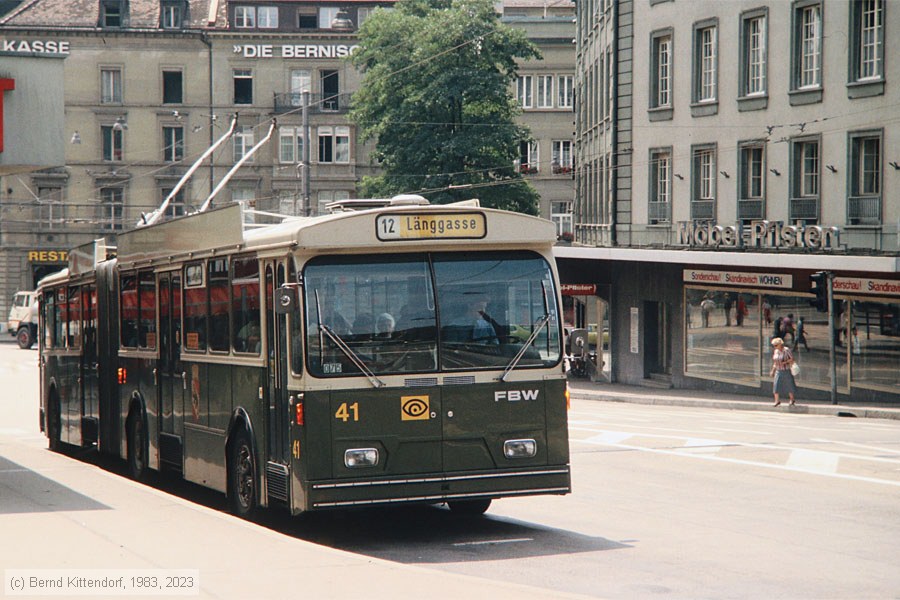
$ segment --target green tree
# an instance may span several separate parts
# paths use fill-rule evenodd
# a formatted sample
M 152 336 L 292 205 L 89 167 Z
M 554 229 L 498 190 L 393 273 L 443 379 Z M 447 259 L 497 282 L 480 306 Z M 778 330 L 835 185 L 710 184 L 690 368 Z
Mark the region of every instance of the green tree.
M 530 131 L 514 122 L 519 109 L 510 91 L 517 76 L 517 59 L 541 58 L 538 50 L 522 33 L 502 24 L 491 0 L 400 0 L 393 10 L 376 10 L 364 23 L 359 32 L 359 46 L 350 59 L 363 75 L 362 85 L 354 95 L 350 118 L 357 124 L 364 140 L 375 139 L 374 159 L 382 169 L 382 175 L 364 178 L 361 193 L 371 198 L 405 192 L 420 193 L 436 204 L 476 197 L 486 206 L 537 215 L 538 193 L 514 168 L 521 141 L 530 139 Z

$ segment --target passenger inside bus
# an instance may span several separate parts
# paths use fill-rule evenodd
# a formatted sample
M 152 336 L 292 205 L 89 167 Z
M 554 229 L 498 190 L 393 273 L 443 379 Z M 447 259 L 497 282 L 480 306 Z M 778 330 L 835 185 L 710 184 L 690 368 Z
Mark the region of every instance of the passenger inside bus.
M 380 314 L 377 318 L 375 325 L 376 334 L 376 338 L 383 339 L 390 339 L 394 333 L 395 325 L 395 321 L 393 317 L 390 313 L 385 312 Z
M 258 354 L 260 351 L 261 331 L 259 321 L 254 319 L 248 322 L 239 330 L 237 336 L 238 346 L 237 351 L 254 353 Z

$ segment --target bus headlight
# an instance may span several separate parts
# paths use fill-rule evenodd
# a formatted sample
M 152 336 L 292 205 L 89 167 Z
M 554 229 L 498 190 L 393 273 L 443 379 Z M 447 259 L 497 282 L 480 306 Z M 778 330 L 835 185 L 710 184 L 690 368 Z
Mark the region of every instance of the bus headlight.
M 504 442 L 504 455 L 508 458 L 512 459 L 517 458 L 530 458 L 536 456 L 536 441 L 533 439 L 519 439 L 517 440 L 508 440 Z
M 378 464 L 379 456 L 378 450 L 374 448 L 361 448 L 357 449 L 349 449 L 345 451 L 344 462 L 345 466 L 349 468 L 356 468 L 371 467 Z

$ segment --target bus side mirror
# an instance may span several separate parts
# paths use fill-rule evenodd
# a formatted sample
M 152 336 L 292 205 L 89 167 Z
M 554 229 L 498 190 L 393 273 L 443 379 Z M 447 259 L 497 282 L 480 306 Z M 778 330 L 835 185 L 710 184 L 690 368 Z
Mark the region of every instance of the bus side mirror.
M 274 309 L 277 314 L 287 314 L 293 311 L 297 307 L 298 287 L 296 284 L 285 284 L 276 290 L 274 301 Z

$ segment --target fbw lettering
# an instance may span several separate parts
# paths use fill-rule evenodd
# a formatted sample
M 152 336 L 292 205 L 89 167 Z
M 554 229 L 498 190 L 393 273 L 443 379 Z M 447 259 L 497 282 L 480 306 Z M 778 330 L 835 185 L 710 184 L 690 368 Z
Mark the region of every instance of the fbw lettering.
M 494 395 L 495 402 L 498 402 L 502 400 L 506 400 L 510 402 L 527 401 L 533 401 L 538 399 L 539 390 L 509 390 L 505 391 L 496 391 Z

